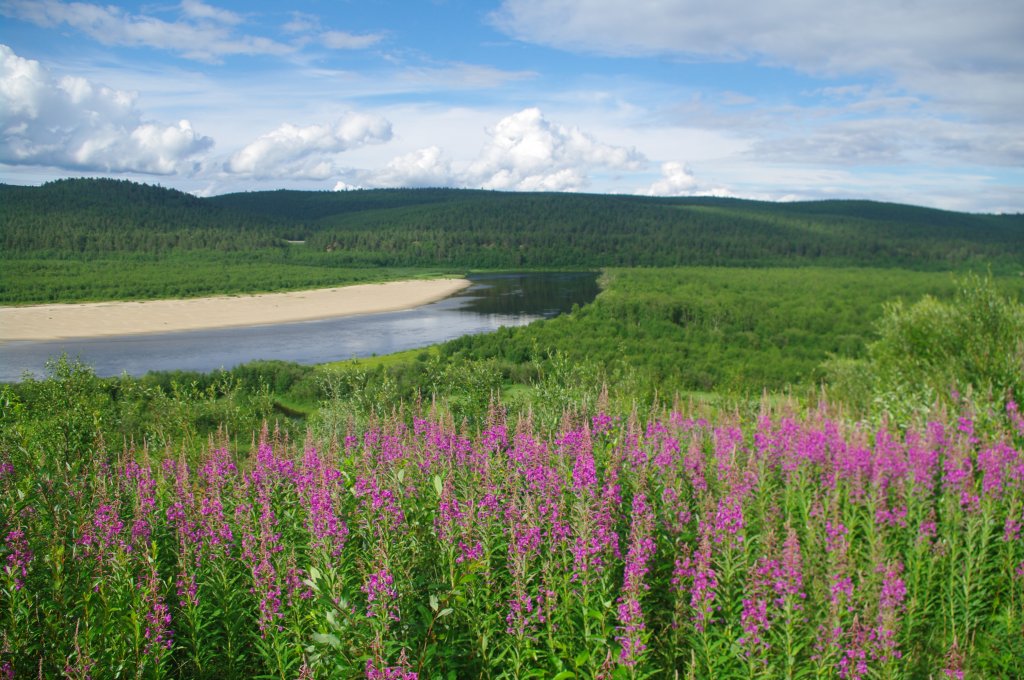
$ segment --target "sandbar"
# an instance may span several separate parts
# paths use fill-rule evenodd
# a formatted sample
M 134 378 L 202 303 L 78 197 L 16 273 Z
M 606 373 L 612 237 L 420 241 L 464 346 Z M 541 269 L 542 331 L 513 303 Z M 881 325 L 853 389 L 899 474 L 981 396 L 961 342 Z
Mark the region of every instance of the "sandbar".
M 152 301 L 38 305 L 22 307 L 0 307 L 0 342 L 115 336 L 295 322 L 408 309 L 445 298 L 470 285 L 469 280 L 449 278 L 399 281 L 376 284 L 362 284 L 293 292 Z

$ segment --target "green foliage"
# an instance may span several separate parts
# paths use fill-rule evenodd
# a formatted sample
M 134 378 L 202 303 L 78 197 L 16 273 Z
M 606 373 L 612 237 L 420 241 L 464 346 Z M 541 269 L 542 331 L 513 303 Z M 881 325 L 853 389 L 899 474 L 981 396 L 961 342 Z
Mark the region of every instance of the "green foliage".
M 246 448 L 251 442 L 252 434 L 263 422 L 279 417 L 287 428 L 291 422 L 276 411 L 270 384 L 292 387 L 290 394 L 308 394 L 309 386 L 294 378 L 297 368 L 308 381 L 308 369 L 292 365 L 242 368 L 237 374 L 224 371 L 205 374 L 178 371 L 148 374 L 144 377 L 98 378 L 90 366 L 63 356 L 49 362 L 46 379 L 31 378 L 0 388 L 0 444 L 18 458 L 44 462 L 53 469 L 77 470 L 108 458 L 110 449 L 117 450 L 126 444 L 160 451 L 171 445 L 192 453 L 205 445 L 210 436 L 241 436 L 240 445 Z
M 863 357 L 885 303 L 900 296 L 915 300 L 925 295 L 951 298 L 956 286 L 949 275 L 895 270 L 807 268 L 724 268 L 612 269 L 603 278 L 604 289 L 594 303 L 561 317 L 523 327 L 457 339 L 439 347 L 443 357 L 453 360 L 496 359 L 513 376 L 519 367 L 533 366 L 542 371 L 552 356 L 561 351 L 574 363 L 597 365 L 610 386 L 632 379 L 638 395 L 658 390 L 669 395 L 676 391 L 726 391 L 759 395 L 762 390 L 814 385 L 823 375 L 819 365 L 831 355 L 856 359 Z M 1019 279 L 1003 277 L 997 285 L 1011 291 L 1020 289 Z
M 866 358 L 854 365 L 832 364 L 832 380 L 844 396 L 853 403 L 865 406 L 863 399 L 869 397 L 873 408 L 902 422 L 928 415 L 935 406 L 946 409 L 958 407 L 962 397 L 984 403 L 997 414 L 1002 414 L 1008 401 L 1020 402 L 1024 397 L 1024 306 L 1015 295 L 1004 296 L 992 279 L 969 275 L 959 282 L 953 299 L 944 301 L 928 295 L 911 305 L 898 301 L 886 305 L 884 314 L 877 324 L 879 338 L 869 345 Z
M 38 187 L 0 186 L 0 302 L 32 302 L 184 296 L 334 285 L 373 275 L 351 271 L 378 268 L 506 269 L 659 266 L 895 266 L 933 271 L 988 266 L 1000 273 L 1018 273 L 1024 263 L 1024 216 L 974 215 L 863 201 L 835 201 L 781 204 L 730 199 L 508 193 L 442 189 L 341 192 L 259 192 L 202 199 L 163 188 L 109 180 L 65 180 Z
M 112 406 L 111 396 L 102 379 L 97 378 L 90 367 L 62 356 L 48 362 L 46 380 L 27 379 L 14 388 L 4 387 L 4 406 L 0 419 L 0 434 L 4 446 L 19 452 L 19 456 L 48 468 L 66 467 L 77 470 L 102 450 L 102 433 L 117 427 L 119 418 Z
M 10 255 L 0 260 L 4 268 L 0 277 L 0 303 L 13 304 L 198 297 L 227 293 L 262 293 L 441 276 L 447 273 L 436 269 L 339 267 L 329 262 L 296 263 L 287 250 L 268 249 L 244 252 L 177 251 L 157 255 L 132 253 L 110 254 L 101 257 L 79 256 L 73 258 L 21 257 Z

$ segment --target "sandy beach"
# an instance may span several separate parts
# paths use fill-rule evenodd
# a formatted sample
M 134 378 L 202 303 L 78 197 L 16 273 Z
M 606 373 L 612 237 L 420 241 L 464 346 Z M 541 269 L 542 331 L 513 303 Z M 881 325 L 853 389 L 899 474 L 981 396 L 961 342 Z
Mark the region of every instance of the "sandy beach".
M 68 338 L 96 337 L 294 322 L 350 315 L 393 311 L 412 308 L 444 298 L 470 285 L 466 279 L 432 279 L 356 285 L 304 291 L 243 296 L 222 296 L 196 299 L 42 305 L 25 307 L 0 307 L 0 342 L 20 340 L 50 340 Z

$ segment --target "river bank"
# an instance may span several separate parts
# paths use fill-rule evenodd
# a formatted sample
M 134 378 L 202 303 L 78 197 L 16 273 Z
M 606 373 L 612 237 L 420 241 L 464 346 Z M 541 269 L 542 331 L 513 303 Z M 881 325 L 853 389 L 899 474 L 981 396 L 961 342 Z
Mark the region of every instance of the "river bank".
M 26 307 L 0 307 L 0 341 L 53 340 L 72 338 L 89 338 L 286 323 L 410 309 L 445 298 L 469 286 L 470 282 L 464 279 L 425 279 L 366 284 L 302 291 L 241 296 L 221 296 L 197 299 L 38 305 Z

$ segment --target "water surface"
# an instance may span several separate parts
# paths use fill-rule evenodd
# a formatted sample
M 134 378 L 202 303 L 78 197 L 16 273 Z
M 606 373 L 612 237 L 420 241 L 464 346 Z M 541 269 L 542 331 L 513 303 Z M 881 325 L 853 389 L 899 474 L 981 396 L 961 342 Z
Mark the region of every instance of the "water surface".
M 532 273 L 469 276 L 472 285 L 448 298 L 410 310 L 282 324 L 182 332 L 36 342 L 30 340 L 0 344 L 0 383 L 20 380 L 26 372 L 42 377 L 47 360 L 65 354 L 91 365 L 99 376 L 140 375 L 156 370 L 190 370 L 207 372 L 259 359 L 276 359 L 311 364 L 384 354 L 427 346 L 465 335 L 494 331 L 503 326 L 517 326 L 570 311 L 573 305 L 591 303 L 598 291 L 595 273 Z

